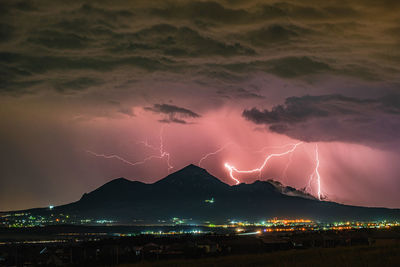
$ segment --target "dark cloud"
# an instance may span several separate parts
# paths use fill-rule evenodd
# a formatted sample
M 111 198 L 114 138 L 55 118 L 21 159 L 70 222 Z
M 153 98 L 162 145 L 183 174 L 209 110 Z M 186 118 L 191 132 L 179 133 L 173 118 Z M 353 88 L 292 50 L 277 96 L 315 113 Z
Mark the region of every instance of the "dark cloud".
M 283 24 L 282 25 L 278 24 L 271 24 L 255 30 L 248 32 L 244 38 L 249 41 L 253 44 L 259 46 L 267 46 L 272 43 L 273 44 L 278 43 L 289 42 L 298 37 L 301 37 L 311 32 L 310 30 L 290 24 L 287 25 Z
M 313 5 L 285 2 L 276 2 L 269 4 L 262 3 L 262 4 L 256 2 L 252 6 L 247 3 L 247 7 L 243 9 L 243 5 L 237 5 L 236 8 L 231 5 L 222 4 L 216 1 L 187 1 L 189 2 L 171 3 L 165 4 L 158 8 L 151 9 L 150 14 L 169 19 L 180 19 L 191 20 L 195 18 L 198 20 L 211 21 L 215 23 L 244 24 L 289 17 L 311 20 L 327 20 L 333 18 L 340 18 L 353 17 L 360 14 L 355 9 L 350 6 L 338 6 L 332 5 L 317 7 Z
M 241 23 L 249 21 L 252 19 L 252 14 L 242 9 L 234 9 L 225 7 L 219 3 L 210 1 L 206 2 L 194 1 L 190 1 L 186 3 L 175 4 L 171 4 L 164 7 L 157 8 L 151 9 L 151 14 L 166 18 L 179 19 L 191 19 L 195 18 L 198 19 L 211 20 L 216 22 L 225 23 Z
M 327 64 L 323 62 L 315 60 L 309 57 L 288 57 L 271 60 L 267 62 L 270 67 L 268 71 L 282 77 L 288 77 L 288 78 L 323 72 L 332 70 L 332 68 Z
M 242 46 L 240 43 L 229 44 L 218 41 L 209 37 L 203 36 L 196 31 L 188 27 L 178 27 L 168 24 L 159 24 L 141 30 L 132 34 L 119 34 L 114 36 L 115 41 L 119 43 L 110 50 L 114 52 L 139 52 L 144 50 L 148 50 L 165 55 L 174 56 L 200 56 L 215 55 L 222 56 L 245 55 L 254 55 L 255 51 L 250 48 Z
M 164 59 L 156 59 L 136 56 L 126 57 L 110 57 L 106 58 L 102 57 L 91 57 L 87 56 L 75 57 L 53 56 L 41 56 L 21 54 L 16 53 L 0 52 L 0 58 L 6 63 L 10 63 L 15 66 L 16 65 L 23 69 L 32 73 L 42 73 L 54 70 L 80 70 L 84 69 L 100 71 L 105 71 L 114 69 L 121 66 L 131 66 L 151 71 L 166 69 L 166 63 L 173 63 L 173 61 Z
M 116 26 L 112 23 L 106 20 L 102 19 L 93 19 L 89 17 L 81 17 L 77 18 L 61 18 L 61 20 L 50 26 L 55 30 L 59 29 L 57 30 L 78 34 L 76 33 L 82 34 L 100 37 L 103 36 L 110 36 L 116 33 L 112 30 L 116 30 Z
M 398 39 L 400 39 L 400 26 L 396 26 L 385 30 L 384 33 L 390 36 L 393 36 L 397 38 Z
M 37 9 L 37 7 L 31 2 L 33 1 L 12 1 L 6 2 L 8 1 L 2 1 L 2 2 L 0 5 L 0 14 L 6 14 L 13 10 L 23 11 L 26 12 L 36 11 Z
M 341 75 L 357 77 L 369 81 L 376 81 L 381 80 L 382 76 L 382 75 L 374 73 L 374 71 L 369 66 L 365 66 L 354 64 L 346 64 L 342 69 L 336 70 L 336 73 Z M 393 71 L 388 69 L 387 68 L 386 72 Z
M 332 5 L 326 6 L 316 5 L 312 5 L 304 3 L 300 4 L 296 3 L 283 2 L 279 2 L 273 5 L 283 11 L 287 17 L 300 18 L 307 20 L 329 20 L 333 18 L 337 19 L 340 18 L 353 18 L 359 14 L 353 7 L 344 5 L 338 5 L 336 6 Z
M 103 84 L 103 80 L 87 77 L 79 77 L 79 78 L 68 80 L 55 81 L 54 84 L 54 88 L 58 91 L 64 93 L 70 93 L 74 91 L 81 91 L 97 85 Z
M 385 13 L 397 4 L 393 2 L 379 4 L 359 2 L 345 4 L 332 1 L 316 5 L 314 0 L 301 1 L 199 1 L 121 2 L 110 4 L 100 1 L 94 3 L 76 2 L 64 5 L 50 2 L 24 1 L 17 2 L 5 0 L 0 5 L 0 11 L 4 14 L 0 22 L 0 76 L 5 78 L 1 86 L 2 93 L 8 92 L 15 94 L 47 88 L 56 88 L 51 81 L 64 78 L 57 76 L 61 70 L 65 76 L 77 80 L 83 77 L 97 77 L 123 68 L 125 73 L 131 73 L 122 79 L 146 80 L 155 72 L 161 72 L 175 81 L 183 81 L 191 76 L 191 82 L 211 90 L 210 84 L 222 85 L 214 90 L 214 94 L 220 87 L 235 88 L 238 82 L 246 82 L 256 75 L 272 75 L 285 79 L 313 82 L 311 75 L 325 74 L 350 77 L 366 81 L 398 80 L 397 52 L 398 38 L 394 36 L 398 31 L 396 20 L 387 20 L 377 28 L 370 24 L 369 16 L 376 13 L 376 18 L 386 18 Z M 265 93 L 243 94 L 238 98 L 257 98 Z M 108 80 L 108 87 L 117 90 L 121 88 Z M 44 85 L 34 87 L 32 81 L 40 81 Z M 119 80 L 118 84 L 124 84 L 124 80 Z M 368 8 L 373 4 L 375 8 Z
M 37 9 L 34 4 L 30 1 L 29 0 L 27 1 L 19 1 L 15 2 L 12 6 L 13 7 L 16 9 L 23 11 L 36 11 Z
M 176 123 L 183 124 L 187 124 L 189 123 L 185 120 L 181 119 L 179 119 L 172 117 L 173 118 L 163 119 L 158 120 L 159 122 L 164 123 Z
M 180 67 L 170 60 L 131 56 L 129 57 L 111 57 L 107 58 L 101 57 L 90 57 L 86 56 L 78 57 L 52 56 L 43 56 L 4 52 L 0 52 L 0 57 L 2 61 L 0 64 L 0 75 L 3 79 L 0 84 L 0 89 L 3 93 L 8 92 L 14 95 L 27 93 L 27 90 L 14 90 L 24 85 L 29 86 L 37 83 L 38 79 L 44 82 L 50 82 L 50 86 L 60 92 L 71 91 L 79 91 L 90 86 L 96 85 L 100 82 L 90 78 L 77 77 L 65 82 L 51 82 L 55 78 L 50 76 L 48 80 L 30 78 L 28 82 L 26 77 L 35 77 L 35 75 L 42 75 L 54 72 L 64 71 L 69 72 L 87 70 L 85 71 L 107 72 L 122 67 L 131 67 L 148 72 L 152 72 L 166 70 L 170 72 Z
M 329 6 L 324 8 L 323 9 L 323 10 L 328 16 L 336 18 L 342 18 L 346 17 L 348 18 L 353 17 L 353 18 L 360 15 L 360 13 L 355 10 L 355 9 L 348 6 L 347 7 L 343 6 Z
M 216 91 L 218 92 L 216 93 L 223 97 L 236 99 L 234 98 L 243 99 L 264 99 L 265 97 L 255 92 L 241 88 L 233 89 L 235 88 L 230 88 L 228 89 Z
M 11 40 L 12 37 L 15 30 L 15 28 L 13 26 L 6 24 L 1 23 L 0 26 L 0 42 L 6 42 L 10 40 Z
M 32 74 L 32 72 L 27 71 L 27 70 L 10 65 L 0 63 L 0 77 L 3 82 L 4 82 L 8 80 L 13 79 L 19 76 L 20 77 L 24 77 L 31 76 Z M 4 60 L 7 58 L 5 57 L 1 57 L 2 54 L 0 52 L 0 59 Z
M 318 141 L 341 141 L 368 144 L 388 148 L 394 142 L 398 142 L 398 133 L 400 130 L 400 95 L 392 95 L 376 99 L 362 99 L 347 97 L 340 95 L 324 95 L 322 96 L 314 96 L 292 97 L 286 99 L 285 104 L 275 106 L 270 110 L 260 110 L 255 108 L 244 110 L 243 115 L 245 118 L 257 124 L 264 124 L 268 125 L 271 131 L 287 135 L 293 138 L 309 142 Z
M 1 62 L 0 65 L 0 94 L 8 94 L 16 96 L 28 93 L 32 93 L 31 87 L 38 84 L 42 82 L 42 79 L 36 79 L 32 78 L 32 73 L 22 68 L 17 67 L 8 65 L 4 63 L 7 59 L 7 57 L 2 57 L 0 52 L 0 61 L 3 61 L 3 65 Z
M 130 18 L 134 15 L 131 11 L 124 9 L 104 8 L 85 3 L 78 9 L 71 13 L 85 16 L 96 17 L 100 17 L 105 18 L 109 20 L 115 20 L 121 17 L 124 18 Z
M 89 40 L 87 37 L 83 37 L 77 34 L 73 33 L 69 33 L 47 30 L 42 30 L 36 32 L 32 34 L 32 36 L 27 39 L 27 42 L 43 46 L 48 48 L 65 49 L 81 49 L 89 45 Z
M 180 107 L 174 105 L 164 104 L 154 104 L 153 107 L 147 107 L 146 109 L 157 113 L 170 114 L 179 114 L 185 117 L 197 118 L 201 116 L 200 115 L 188 109 Z
M 262 99 L 266 97 L 263 96 L 255 93 L 249 92 L 242 92 L 244 93 L 239 93 L 236 97 L 244 99 Z
M 187 121 L 182 119 L 183 118 L 198 118 L 201 116 L 200 115 L 190 110 L 185 108 L 167 104 L 154 104 L 153 107 L 145 107 L 145 110 L 152 111 L 152 112 L 161 114 L 166 115 L 166 118 L 159 120 L 160 122 L 167 123 L 179 123 L 184 124 L 188 123 Z
M 335 70 L 330 65 L 326 63 L 307 56 L 298 57 L 296 56 L 292 56 L 288 57 L 284 57 L 261 61 L 257 60 L 249 62 L 220 65 L 217 66 L 223 68 L 231 72 L 238 73 L 246 73 L 250 72 L 259 71 L 271 73 L 284 78 L 292 78 L 315 74 L 319 73 L 334 72 Z M 218 67 L 213 65 L 212 67 Z
M 5 94 L 14 96 L 18 96 L 28 94 L 32 94 L 34 93 L 31 88 L 36 85 L 43 83 L 43 80 L 21 80 L 17 81 L 9 80 L 4 80 L 0 81 L 0 94 Z

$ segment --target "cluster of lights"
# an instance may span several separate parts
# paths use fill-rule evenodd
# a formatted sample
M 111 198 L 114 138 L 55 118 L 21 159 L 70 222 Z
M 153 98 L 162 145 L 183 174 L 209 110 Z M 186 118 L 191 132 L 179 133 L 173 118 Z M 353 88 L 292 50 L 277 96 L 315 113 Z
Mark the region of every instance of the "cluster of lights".
M 213 204 L 215 201 L 213 197 L 210 199 L 206 199 L 205 202 L 208 203 Z
M 110 224 L 114 222 L 115 221 L 110 220 L 103 219 L 99 220 L 94 221 L 98 224 Z
M 318 222 L 308 219 L 303 218 L 295 219 L 282 219 L 274 218 L 269 220 L 254 222 L 232 220 L 227 224 L 215 224 L 211 222 L 205 222 L 202 224 L 191 223 L 191 219 L 183 219 L 175 217 L 169 220 L 169 224 L 162 225 L 184 225 L 193 227 L 200 226 L 212 228 L 235 228 L 237 233 L 247 233 L 255 228 L 262 228 L 264 232 L 299 231 L 339 230 L 360 229 L 387 229 L 400 226 L 400 222 L 383 220 L 379 221 L 360 221 L 326 222 Z M 112 224 L 119 223 L 109 219 L 87 219 L 71 217 L 65 214 L 50 214 L 47 216 L 33 215 L 29 213 L 3 213 L 0 217 L 0 226 L 7 227 L 33 227 L 56 224 Z M 214 198 L 204 200 L 208 203 L 214 203 Z M 162 221 L 165 223 L 168 221 Z
M 142 231 L 141 234 L 146 235 L 174 235 L 191 234 L 201 234 L 208 233 L 203 231 L 202 231 L 198 229 L 192 229 L 194 230 L 189 230 L 183 231 L 185 230 L 177 231 L 170 231 L 166 232 L 162 231 Z
M 37 215 L 33 215 L 29 213 L 13 213 L 9 214 L 5 214 L 0 217 L 0 226 L 12 227 L 16 228 L 25 227 L 34 227 L 54 224 L 63 223 L 63 224 L 68 223 L 72 224 L 76 221 L 71 220 L 69 215 L 62 214 L 51 214 L 47 216 Z
M 237 221 L 231 221 L 230 225 L 225 225 L 227 226 L 234 227 L 237 234 L 243 235 L 256 234 L 253 229 L 259 227 L 263 227 L 262 232 L 266 233 L 273 232 L 282 232 L 305 231 L 335 230 L 339 231 L 344 230 L 369 229 L 367 228 L 382 229 L 388 229 L 395 226 L 400 226 L 400 222 L 394 221 L 388 221 L 384 220 L 382 221 L 366 222 L 352 221 L 329 223 L 316 222 L 308 219 L 279 219 L 275 218 L 270 220 L 253 223 Z
M 184 224 L 185 224 L 186 220 L 184 219 L 182 219 L 175 217 L 173 218 L 172 219 L 173 224 L 177 225 Z
M 271 220 L 268 220 L 269 223 L 276 224 L 281 224 L 285 225 L 290 224 L 297 224 L 312 223 L 312 221 L 308 219 L 279 219 L 275 218 Z

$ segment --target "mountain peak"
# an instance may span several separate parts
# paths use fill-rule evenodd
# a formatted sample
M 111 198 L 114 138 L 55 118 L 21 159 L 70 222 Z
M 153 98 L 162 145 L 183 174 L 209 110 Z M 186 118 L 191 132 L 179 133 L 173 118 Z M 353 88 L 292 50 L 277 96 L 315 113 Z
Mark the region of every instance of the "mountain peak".
M 104 185 L 113 186 L 117 186 L 121 185 L 128 184 L 132 183 L 132 181 L 127 179 L 123 177 L 119 177 L 121 178 L 116 178 L 110 181 L 103 185 L 104 187 Z
M 193 164 L 190 164 L 175 172 L 156 182 L 155 184 L 164 184 L 162 185 L 168 184 L 176 186 L 204 187 L 217 186 L 229 186 L 222 182 L 217 178 L 210 174 L 204 169 Z
M 164 179 L 170 176 L 173 176 L 178 174 L 185 175 L 193 176 L 194 175 L 199 176 L 199 178 L 203 178 L 204 175 L 208 175 L 211 176 L 207 171 L 207 170 L 198 166 L 193 164 L 190 164 L 171 174 L 164 178 Z M 213 177 L 214 178 L 218 180 L 217 178 Z
M 187 170 L 197 170 L 195 169 L 200 170 L 204 170 L 205 172 L 205 169 L 193 164 L 190 164 L 188 165 L 178 171 Z
M 111 182 L 120 182 L 131 181 L 123 177 L 118 177 L 120 178 L 116 178 L 110 181 Z

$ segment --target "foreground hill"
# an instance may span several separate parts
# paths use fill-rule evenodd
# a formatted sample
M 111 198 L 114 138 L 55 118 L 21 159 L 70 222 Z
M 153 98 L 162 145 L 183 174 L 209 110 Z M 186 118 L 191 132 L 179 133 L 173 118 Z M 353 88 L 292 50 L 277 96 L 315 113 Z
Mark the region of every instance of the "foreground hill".
M 169 220 L 174 217 L 187 219 L 191 218 L 193 222 L 202 222 L 206 221 L 219 222 L 224 222 L 228 219 L 256 221 L 275 217 L 296 218 L 307 218 L 326 221 L 345 220 L 363 220 L 400 219 L 400 209 L 372 208 L 351 206 L 325 201 L 320 201 L 291 187 L 281 187 L 271 181 L 257 181 L 251 184 L 242 184 L 231 186 L 222 182 L 203 169 L 194 165 L 190 165 L 152 184 L 147 184 L 120 178 L 110 181 L 92 192 L 83 195 L 79 201 L 69 204 L 56 207 L 51 212 L 70 214 L 85 218 L 108 219 L 121 222 L 146 221 L 157 222 L 161 220 Z M 49 212 L 44 209 L 34 209 L 35 213 Z
M 295 266 L 299 267 L 320 266 L 327 267 L 346 266 L 350 266 L 354 267 L 359 266 L 379 267 L 386 266 L 397 266 L 400 261 L 400 245 L 396 244 L 390 244 L 386 245 L 382 245 L 347 247 L 327 248 L 317 248 L 302 250 L 292 250 L 275 252 L 226 256 L 197 259 L 162 260 L 149 262 L 142 262 L 138 264 L 127 265 L 127 267 L 131 266 L 138 267 L 148 266 L 157 267 L 181 267 L 188 266 L 192 267 L 213 266 L 225 267 L 238 266 Z

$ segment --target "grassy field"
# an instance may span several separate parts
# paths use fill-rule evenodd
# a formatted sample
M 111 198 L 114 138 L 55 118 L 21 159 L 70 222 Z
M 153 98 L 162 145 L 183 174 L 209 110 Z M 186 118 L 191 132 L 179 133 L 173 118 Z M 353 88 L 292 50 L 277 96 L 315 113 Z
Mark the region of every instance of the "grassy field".
M 285 266 L 351 266 L 377 266 L 381 267 L 388 266 L 400 266 L 400 244 L 386 246 L 371 246 L 349 247 L 327 248 L 285 251 L 261 254 L 245 255 L 239 255 L 211 258 L 184 260 L 172 260 L 149 262 L 142 262 L 138 264 L 124 266 L 189 266 L 193 267 L 198 266 Z

